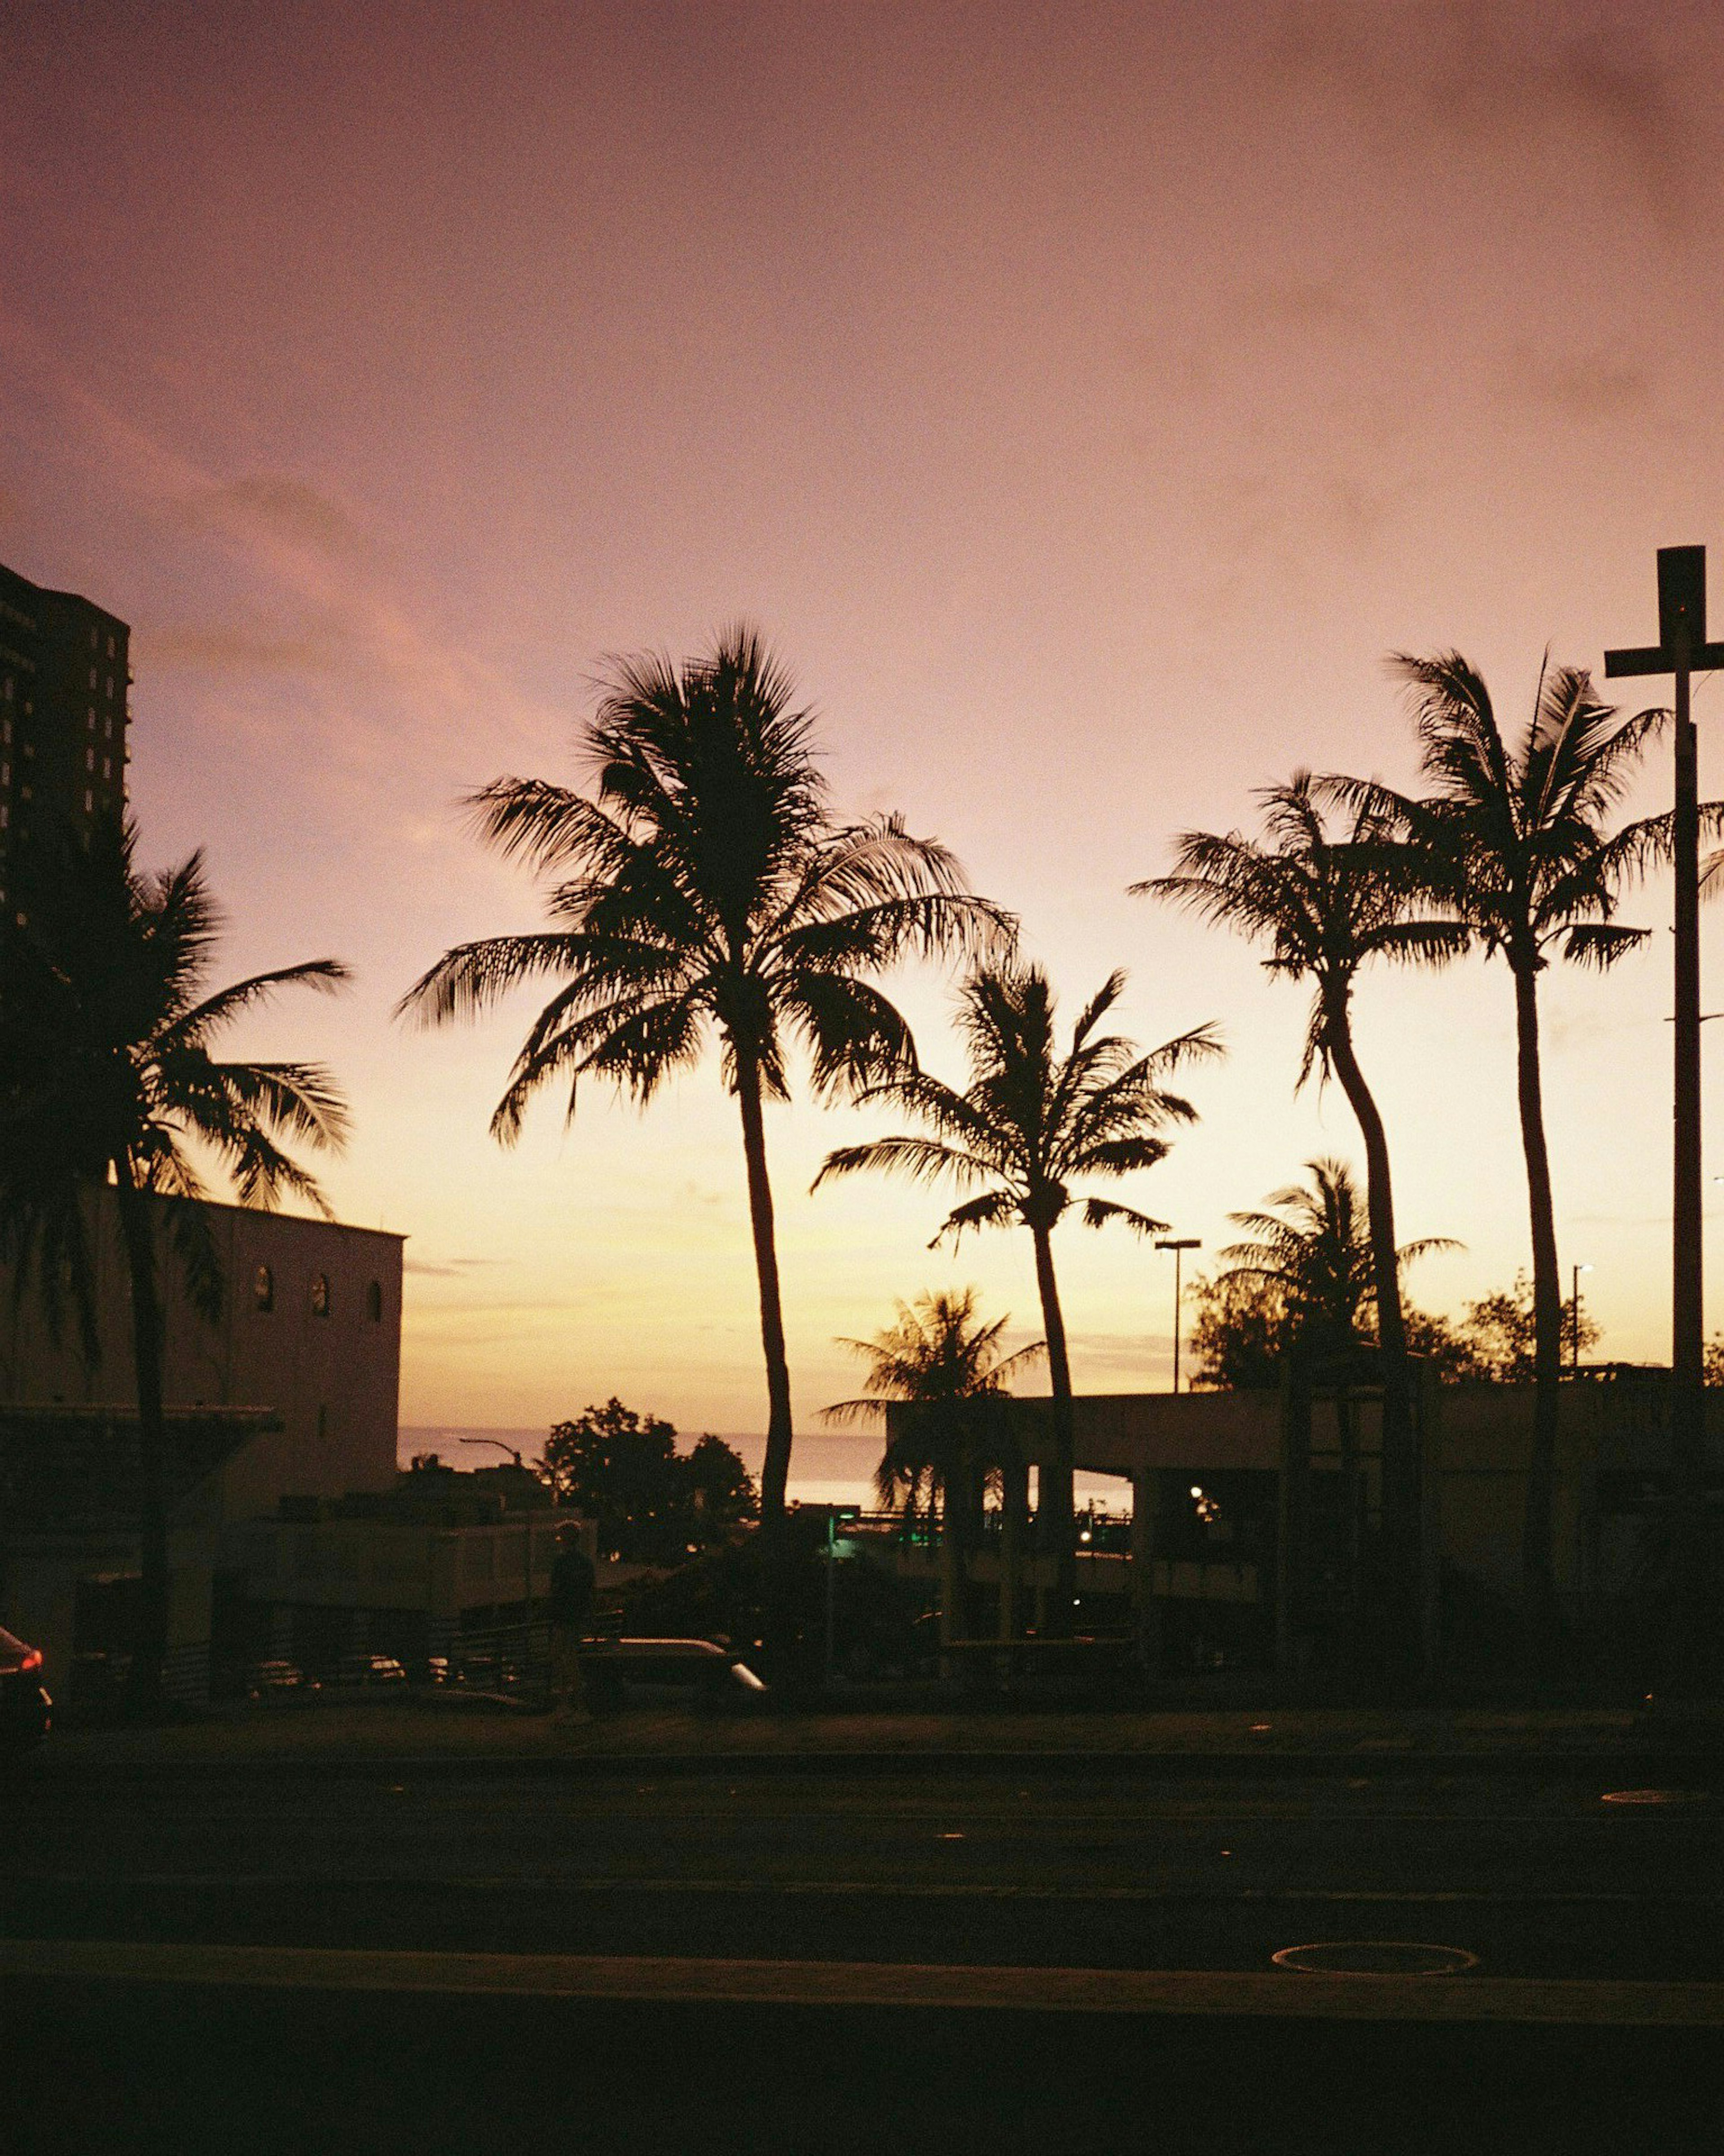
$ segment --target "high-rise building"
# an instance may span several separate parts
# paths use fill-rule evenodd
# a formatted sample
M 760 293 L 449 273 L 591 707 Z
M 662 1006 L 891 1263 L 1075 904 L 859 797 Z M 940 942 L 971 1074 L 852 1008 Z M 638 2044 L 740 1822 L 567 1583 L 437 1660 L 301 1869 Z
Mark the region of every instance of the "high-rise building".
M 87 833 L 100 817 L 122 811 L 126 796 L 129 627 L 125 622 L 80 595 L 41 588 L 0 564 L 0 905 L 15 905 L 19 870 L 33 844 L 47 842 L 54 832 Z

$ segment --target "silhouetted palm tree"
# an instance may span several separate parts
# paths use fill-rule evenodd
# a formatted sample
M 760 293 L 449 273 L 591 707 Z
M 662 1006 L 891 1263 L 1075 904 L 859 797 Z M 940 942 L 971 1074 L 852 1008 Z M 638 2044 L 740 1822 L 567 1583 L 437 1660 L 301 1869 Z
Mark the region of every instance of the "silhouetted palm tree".
M 1053 1258 L 1052 1231 L 1076 1199 L 1070 1185 L 1082 1177 L 1118 1177 L 1155 1166 L 1168 1150 L 1162 1129 L 1195 1120 L 1196 1111 L 1162 1084 L 1183 1065 L 1221 1053 L 1213 1029 L 1200 1027 L 1142 1056 L 1128 1040 L 1097 1031 L 1122 993 L 1126 976 L 1116 971 L 1081 1012 L 1063 1056 L 1055 1040 L 1054 995 L 1041 968 L 1008 962 L 978 968 L 962 986 L 959 1021 L 971 1062 L 970 1084 L 962 1093 L 917 1070 L 876 1087 L 863 1098 L 890 1100 L 936 1135 L 903 1135 L 839 1148 L 829 1154 L 814 1183 L 870 1169 L 987 1188 L 954 1208 L 933 1242 L 986 1225 L 1021 1224 L 1030 1230 L 1049 1361 L 1057 1460 L 1040 1474 L 1039 1507 L 1044 1538 L 1058 1561 L 1054 1622 L 1069 1627 L 1075 1583 L 1073 1508 L 1074 1437 L 1070 1365 Z M 1082 1219 L 1091 1228 L 1117 1221 L 1147 1235 L 1167 1225 L 1115 1201 L 1091 1196 L 1083 1201 Z
M 931 1508 L 967 1455 L 975 1455 L 983 1431 L 973 1404 L 1003 1393 L 1013 1375 L 1046 1356 L 1045 1342 L 1038 1342 L 1006 1355 L 1000 1352 L 999 1341 L 1009 1318 L 983 1325 L 977 1315 L 975 1290 L 936 1291 L 897 1306 L 897 1319 L 868 1342 L 845 1337 L 840 1343 L 869 1363 L 864 1397 L 837 1403 L 824 1410 L 826 1419 L 839 1424 L 885 1421 L 887 1402 L 909 1404 L 918 1411 L 901 1436 L 890 1439 L 875 1475 L 876 1494 L 889 1509 L 904 1498 L 912 1506 L 926 1490 Z
M 1426 880 L 1443 895 L 1458 922 L 1511 969 L 1516 998 L 1519 1113 L 1528 1186 L 1534 1286 L 1536 1414 L 1522 1555 L 1532 1654 L 1543 1660 L 1553 1638 L 1552 1502 L 1564 1322 L 1542 1089 L 1537 983 L 1552 953 L 1603 971 L 1645 940 L 1648 932 L 1619 926 L 1614 917 L 1619 889 L 1668 850 L 1668 817 L 1646 818 L 1608 836 L 1603 824 L 1624 796 L 1634 767 L 1665 714 L 1650 710 L 1624 720 L 1598 698 L 1584 669 L 1543 669 L 1528 722 L 1513 744 L 1504 742 L 1483 677 L 1458 653 L 1423 659 L 1402 654 L 1393 663 L 1411 690 L 1429 795 L 1416 801 L 1375 783 L 1336 778 L 1324 783 L 1362 814 L 1393 819 L 1422 856 Z
M 1045 1354 L 1042 1342 L 1003 1355 L 998 1343 L 1008 1318 L 983 1325 L 977 1317 L 974 1290 L 935 1291 L 897 1306 L 897 1320 L 868 1342 L 846 1338 L 840 1342 L 870 1364 L 863 1398 L 839 1402 L 824 1411 L 826 1419 L 839 1424 L 885 1421 L 887 1402 L 906 1404 L 913 1412 L 895 1435 L 890 1435 L 875 1476 L 876 1494 L 889 1510 L 903 1496 L 907 1517 L 915 1514 L 918 1496 L 926 1491 L 927 1520 L 940 1519 L 942 1637 L 947 1641 L 962 1633 L 966 1556 L 979 1531 L 984 1485 L 990 1471 L 1003 1465 L 1004 1432 L 987 1404 L 998 1403 L 1012 1376 Z
M 1246 1236 L 1221 1250 L 1222 1278 L 1241 1277 L 1271 1285 L 1280 1292 L 1290 1329 L 1319 1357 L 1336 1357 L 1372 1339 L 1375 1328 L 1376 1268 L 1366 1213 L 1351 1168 L 1336 1158 L 1317 1158 L 1307 1163 L 1311 1183 L 1290 1185 L 1271 1194 L 1263 1209 L 1230 1213 L 1229 1218 Z M 1424 1238 L 1398 1247 L 1396 1263 L 1401 1271 L 1420 1256 L 1458 1247 L 1449 1238 Z
M 153 878 L 135 867 L 136 829 L 115 824 L 97 832 L 88 848 L 69 844 L 32 891 L 27 925 L 11 921 L 0 935 L 0 1230 L 23 1282 L 33 1276 L 55 1332 L 69 1299 L 75 1308 L 86 1355 L 96 1358 L 91 1192 L 113 1183 L 131 1296 L 139 1436 L 142 1609 L 126 1694 L 134 1709 L 146 1710 L 159 1698 L 167 1640 L 169 1586 L 159 1235 L 164 1223 L 195 1307 L 218 1315 L 223 1286 L 201 1199 L 206 1194 L 196 1155 L 213 1156 L 247 1204 L 272 1205 L 285 1193 L 327 1210 L 315 1180 L 284 1150 L 284 1141 L 336 1147 L 345 1135 L 346 1112 L 326 1072 L 316 1065 L 216 1060 L 211 1044 L 225 1026 L 286 984 L 331 989 L 347 977 L 331 959 L 275 969 L 209 993 L 208 975 L 220 922 L 199 855 Z
M 530 1098 L 550 1081 L 567 1081 L 572 1116 L 578 1079 L 593 1074 L 645 1105 L 670 1075 L 696 1063 L 716 1033 L 726 1081 L 739 1104 L 767 1380 L 768 1429 L 761 1492 L 762 1523 L 772 1530 L 782 1519 L 792 1441 L 792 1408 L 763 1116 L 765 1101 L 788 1098 L 787 1042 L 798 1040 L 808 1052 L 817 1092 L 857 1090 L 916 1061 L 910 1029 L 891 1002 L 865 978 L 912 953 L 974 952 L 1008 938 L 1008 916 L 965 891 L 958 864 L 940 844 L 911 837 L 892 815 L 843 825 L 834 819 L 811 744 L 811 715 L 795 706 L 792 682 L 751 629 L 726 632 L 709 655 L 676 664 L 650 654 L 615 661 L 585 744 L 596 766 L 596 798 L 537 779 L 500 778 L 473 798 L 483 836 L 500 852 L 552 877 L 547 931 L 466 943 L 447 952 L 404 997 L 400 1008 L 431 1024 L 479 1014 L 526 982 L 553 980 L 557 990 L 530 1029 L 491 1125 L 496 1137 L 512 1142 Z
M 1267 971 L 1313 983 L 1316 990 L 1298 1082 L 1301 1086 L 1314 1070 L 1337 1077 L 1359 1125 L 1366 1153 L 1367 1207 L 1381 1358 L 1386 1528 L 1393 1553 L 1393 1578 L 1411 1579 L 1419 1532 L 1416 1457 L 1404 1315 L 1400 1297 L 1390 1160 L 1382 1116 L 1357 1059 L 1352 1029 L 1352 998 L 1358 972 L 1372 958 L 1443 963 L 1465 947 L 1466 932 L 1452 922 L 1417 918 L 1424 895 L 1421 856 L 1398 840 L 1390 812 L 1357 808 L 1337 836 L 1326 828 L 1310 773 L 1301 770 L 1288 782 L 1260 792 L 1265 814 L 1262 839 L 1192 832 L 1177 840 L 1176 873 L 1133 885 L 1135 893 L 1170 900 L 1270 947 Z M 1410 1598 L 1403 1620 L 1409 1629 L 1414 1618 Z

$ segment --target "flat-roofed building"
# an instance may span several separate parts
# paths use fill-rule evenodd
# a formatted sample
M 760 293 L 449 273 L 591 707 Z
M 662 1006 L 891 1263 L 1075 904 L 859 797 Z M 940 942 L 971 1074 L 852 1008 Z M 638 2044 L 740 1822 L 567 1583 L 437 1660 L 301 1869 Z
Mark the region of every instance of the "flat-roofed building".
M 176 1458 L 187 1464 L 173 1517 L 175 1625 L 187 1692 L 195 1694 L 208 1660 L 213 1591 L 233 1527 L 280 1512 L 284 1498 L 309 1503 L 393 1489 L 398 1404 L 403 1238 L 389 1233 L 213 1203 L 205 1208 L 224 1284 L 220 1316 L 211 1320 L 193 1306 L 165 1235 L 161 1275 L 165 1310 L 164 1398 Z M 91 1193 L 97 1360 L 86 1361 L 70 1316 L 56 1338 L 32 1281 L 20 1296 L 12 1269 L 0 1264 L 0 1617 L 49 1654 L 50 1682 L 64 1682 L 74 1656 L 121 1627 L 111 1620 L 138 1565 L 135 1492 L 136 1400 L 129 1290 L 113 1190 Z M 91 1513 L 65 1463 L 85 1457 L 103 1461 L 104 1504 Z

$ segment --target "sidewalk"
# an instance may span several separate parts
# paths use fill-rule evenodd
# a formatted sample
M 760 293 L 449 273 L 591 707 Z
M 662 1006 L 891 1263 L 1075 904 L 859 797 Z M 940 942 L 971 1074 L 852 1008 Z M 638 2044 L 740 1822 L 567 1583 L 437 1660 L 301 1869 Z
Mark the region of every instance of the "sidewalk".
M 881 1710 L 724 1716 L 646 1707 L 573 1727 L 505 1704 L 430 1697 L 412 1700 L 321 1702 L 304 1707 L 250 1708 L 181 1725 L 147 1729 L 58 1729 L 23 1771 L 52 1779 L 115 1771 L 310 1766 L 360 1771 L 412 1762 L 491 1768 L 674 1765 L 685 1772 L 705 1761 L 752 1763 L 777 1771 L 890 1768 L 983 1771 L 991 1761 L 1040 1761 L 1050 1770 L 1167 1770 L 1370 1772 L 1408 1768 L 1536 1771 L 1541 1767 L 1723 1755 L 1717 1727 L 1669 1728 L 1630 1709 L 1173 1709 L 1157 1712 L 902 1712 Z

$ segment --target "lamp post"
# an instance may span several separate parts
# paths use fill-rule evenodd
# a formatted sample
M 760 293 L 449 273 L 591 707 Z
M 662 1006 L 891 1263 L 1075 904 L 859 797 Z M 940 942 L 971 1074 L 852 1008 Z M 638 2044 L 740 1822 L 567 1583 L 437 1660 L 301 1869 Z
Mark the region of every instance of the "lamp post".
M 1571 1373 L 1578 1380 L 1580 1357 L 1581 1327 L 1578 1281 L 1581 1275 L 1593 1271 L 1593 1266 L 1588 1263 L 1576 1263 L 1572 1267 L 1572 1317 L 1573 1329 Z
M 525 1676 L 531 1657 L 531 1634 L 533 1596 L 532 1528 L 530 1517 L 523 1524 L 524 1553 L 523 1578 L 524 1582 L 522 1667 Z M 458 1441 L 463 1445 L 491 1446 L 506 1454 L 518 1469 L 524 1469 L 525 1464 L 521 1450 L 499 1439 L 483 1436 L 464 1436 Z M 497 1660 L 500 1678 L 501 1674 L 501 1645 L 500 1635 Z M 553 1508 L 555 1502 L 555 1486 L 552 1483 Z M 502 1500 L 505 1510 L 508 1501 Z
M 1671 1437 L 1681 1518 L 1675 1585 L 1678 1615 L 1677 1663 L 1691 1670 L 1704 1650 L 1696 1635 L 1705 1568 L 1700 1512 L 1704 1482 L 1704 1393 L 1701 1219 L 1701 1033 L 1699 921 L 1699 829 L 1696 733 L 1691 711 L 1691 673 L 1724 667 L 1724 644 L 1706 641 L 1706 556 L 1703 546 L 1660 548 L 1657 556 L 1660 645 L 1606 651 L 1605 670 L 1609 677 L 1673 675 L 1675 684 L 1675 778 L 1672 839 L 1675 896 Z
M 1200 1238 L 1168 1238 L 1157 1240 L 1155 1247 L 1159 1250 L 1172 1250 L 1175 1260 L 1172 1391 L 1177 1396 L 1180 1389 L 1181 1314 L 1182 1291 L 1182 1260 L 1184 1250 L 1201 1248 Z

